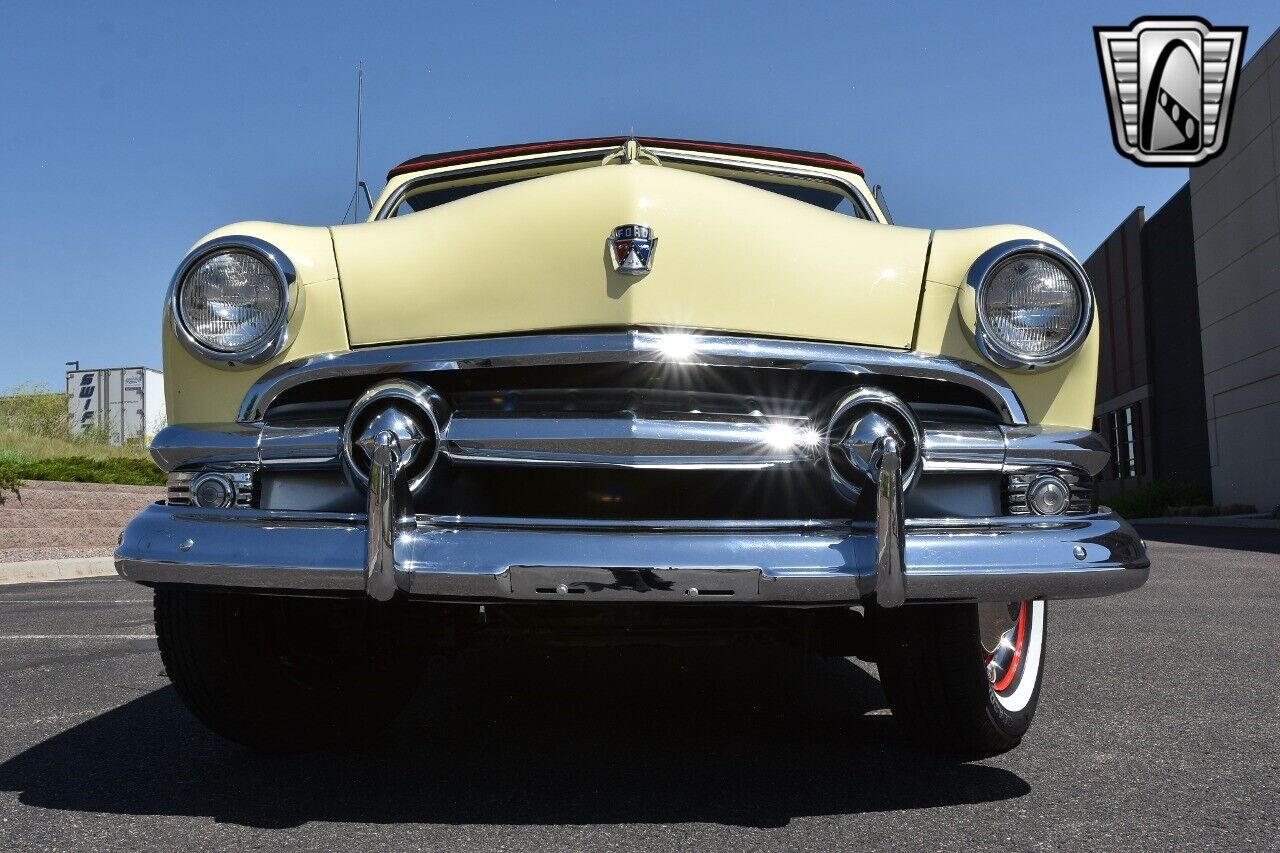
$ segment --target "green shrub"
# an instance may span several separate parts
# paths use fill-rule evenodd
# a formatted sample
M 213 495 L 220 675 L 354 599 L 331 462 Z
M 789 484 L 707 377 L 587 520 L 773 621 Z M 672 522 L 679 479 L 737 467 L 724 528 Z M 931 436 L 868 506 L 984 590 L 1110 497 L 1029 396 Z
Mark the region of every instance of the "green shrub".
M 1102 501 L 1125 518 L 1151 518 L 1164 516 L 1170 507 L 1179 507 L 1203 505 L 1210 502 L 1209 496 L 1202 488 L 1175 481 L 1157 481 L 1120 492 Z
M 165 485 L 167 476 L 149 459 L 135 458 L 115 458 L 97 459 L 81 456 L 35 459 L 15 454 L 0 455 L 0 486 L 10 481 L 41 480 L 136 485 Z
M 20 497 L 20 489 L 25 483 L 17 476 L 0 468 L 0 505 L 5 504 L 7 499 L 7 493 L 10 492 Z

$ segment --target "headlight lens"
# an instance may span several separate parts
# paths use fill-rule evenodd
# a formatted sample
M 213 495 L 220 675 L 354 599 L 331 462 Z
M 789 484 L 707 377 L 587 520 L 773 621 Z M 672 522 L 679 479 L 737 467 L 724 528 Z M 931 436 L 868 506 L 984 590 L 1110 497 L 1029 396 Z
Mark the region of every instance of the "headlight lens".
M 1085 284 L 1063 263 L 1046 254 L 1026 252 L 1004 260 L 988 273 L 978 290 L 977 305 L 979 324 L 1008 358 L 1033 364 L 1046 363 L 1069 353 L 1081 340 L 1081 329 L 1087 327 Z
M 251 252 L 231 250 L 210 255 L 190 269 L 181 282 L 178 303 L 179 321 L 198 343 L 212 350 L 232 354 L 252 348 L 275 332 L 285 306 L 284 285 L 264 260 Z

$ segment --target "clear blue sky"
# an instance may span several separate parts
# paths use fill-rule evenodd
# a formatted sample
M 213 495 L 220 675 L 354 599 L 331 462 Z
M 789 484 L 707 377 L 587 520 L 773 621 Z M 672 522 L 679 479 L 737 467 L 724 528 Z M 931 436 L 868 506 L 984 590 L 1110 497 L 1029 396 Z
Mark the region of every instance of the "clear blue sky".
M 6 4 L 0 40 L 0 189 L 0 390 L 21 383 L 62 384 L 63 361 L 77 359 L 87 366 L 160 365 L 159 326 L 162 297 L 175 264 L 196 239 L 221 224 L 250 218 L 319 225 L 339 222 L 352 190 L 355 63 L 366 60 L 365 176 L 376 193 L 389 166 L 417 153 L 483 145 L 628 132 L 805 148 L 841 154 L 865 166 L 870 181 L 883 183 L 898 222 L 937 228 L 1020 221 L 1054 233 L 1083 257 L 1136 205 L 1154 210 L 1186 180 L 1186 171 L 1141 169 L 1114 153 L 1090 28 L 1125 24 L 1141 14 L 1197 12 L 1216 24 L 1249 25 L 1248 56 L 1280 25 L 1280 4 L 1273 2 L 987 4 L 723 3 L 301 4 L 217 3 L 195 12 L 183 4 Z

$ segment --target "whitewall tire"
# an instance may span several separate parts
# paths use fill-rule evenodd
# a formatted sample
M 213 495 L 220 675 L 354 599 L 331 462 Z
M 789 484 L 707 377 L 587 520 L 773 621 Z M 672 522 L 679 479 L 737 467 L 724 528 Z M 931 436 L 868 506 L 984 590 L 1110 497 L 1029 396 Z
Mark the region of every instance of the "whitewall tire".
M 1016 747 L 1031 724 L 1037 707 L 1044 670 L 1047 606 L 1042 600 L 1006 603 L 909 605 L 893 610 L 875 610 L 871 615 L 876 634 L 877 662 L 889 706 L 905 734 L 916 743 L 934 750 L 974 755 L 994 755 Z

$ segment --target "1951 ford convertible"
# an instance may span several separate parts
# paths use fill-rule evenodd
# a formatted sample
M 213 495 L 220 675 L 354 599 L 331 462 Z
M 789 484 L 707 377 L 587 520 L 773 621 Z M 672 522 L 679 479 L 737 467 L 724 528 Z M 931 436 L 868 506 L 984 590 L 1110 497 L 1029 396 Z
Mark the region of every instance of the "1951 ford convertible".
M 217 733 L 260 750 L 305 750 L 368 735 L 395 715 L 418 683 L 428 654 L 486 643 L 722 642 L 759 637 L 875 661 L 892 711 L 909 737 L 934 748 L 986 755 L 1016 746 L 1037 708 L 1046 646 L 1046 599 L 1102 596 L 1140 587 L 1149 573 L 1144 544 L 1127 523 L 1097 503 L 1094 480 L 1110 453 L 1091 428 L 1098 348 L 1095 302 L 1084 270 L 1058 242 L 1028 227 L 1000 226 L 947 231 L 897 227 L 857 166 L 831 155 L 728 144 L 618 136 L 420 156 L 394 168 L 367 222 L 327 228 L 248 222 L 221 228 L 199 242 L 179 265 L 166 298 L 163 337 L 170 423 L 150 449 L 168 476 L 168 499 L 147 508 L 124 530 L 115 563 L 121 576 L 155 587 L 156 631 L 168 676 L 196 716 Z

